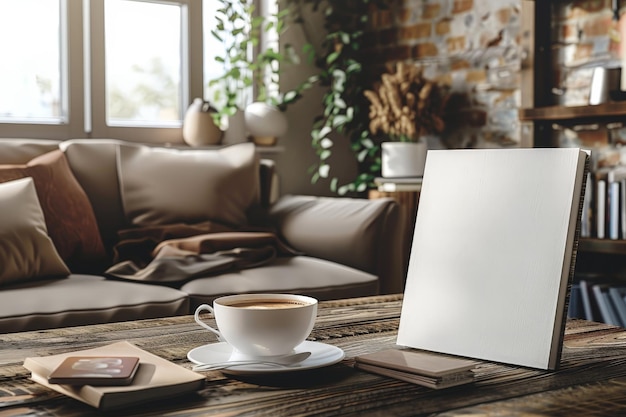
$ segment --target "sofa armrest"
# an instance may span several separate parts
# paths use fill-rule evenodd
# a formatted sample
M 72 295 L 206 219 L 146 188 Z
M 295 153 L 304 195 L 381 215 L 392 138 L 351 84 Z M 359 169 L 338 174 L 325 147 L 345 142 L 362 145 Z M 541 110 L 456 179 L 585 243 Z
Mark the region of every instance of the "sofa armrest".
M 296 249 L 308 255 L 336 262 L 379 276 L 381 293 L 398 293 L 403 291 L 406 272 L 406 261 L 403 247 L 404 223 L 399 204 L 394 199 L 386 198 L 372 200 L 349 198 L 342 198 L 287 195 L 280 198 L 271 208 L 269 213 L 271 222 L 283 239 Z

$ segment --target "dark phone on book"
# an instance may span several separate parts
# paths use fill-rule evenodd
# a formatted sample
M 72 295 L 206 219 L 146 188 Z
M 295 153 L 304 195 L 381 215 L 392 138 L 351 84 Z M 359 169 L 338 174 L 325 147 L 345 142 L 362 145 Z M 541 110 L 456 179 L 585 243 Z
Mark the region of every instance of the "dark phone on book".
M 114 386 L 127 385 L 131 383 L 139 365 L 139 357 L 113 357 L 91 356 L 72 356 L 67 358 L 48 376 L 48 382 L 54 384 Z

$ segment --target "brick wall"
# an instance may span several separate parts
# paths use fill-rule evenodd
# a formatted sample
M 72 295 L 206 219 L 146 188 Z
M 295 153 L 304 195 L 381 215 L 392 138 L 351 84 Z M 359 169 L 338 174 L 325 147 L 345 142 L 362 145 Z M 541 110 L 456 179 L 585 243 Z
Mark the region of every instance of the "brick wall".
M 555 78 L 556 87 L 561 90 L 562 94 L 556 94 L 555 104 L 574 105 L 584 105 L 588 103 L 589 89 L 593 66 L 619 66 L 619 49 L 620 45 L 619 22 L 613 20 L 613 13 L 611 9 L 611 0 L 584 0 L 557 5 L 554 14 L 553 50 L 557 51 L 556 57 L 558 71 Z
M 426 77 L 438 80 L 449 88 L 452 95 L 448 105 L 447 129 L 440 137 L 446 146 L 456 148 L 517 146 L 520 136 L 517 112 L 520 105 L 520 53 L 519 40 L 521 25 L 521 11 L 520 0 L 396 0 L 385 10 L 371 9 L 371 27 L 366 37 L 367 51 L 372 77 L 376 77 L 385 69 L 382 63 L 391 63 L 395 61 L 409 61 L 424 66 Z
M 589 103 L 590 86 L 594 67 L 598 66 L 610 68 L 620 68 L 622 57 L 626 57 L 626 32 L 626 13 L 619 0 L 617 13 L 615 17 L 611 0 L 581 0 L 556 4 L 553 14 L 553 45 L 555 68 L 553 104 L 569 106 L 585 105 Z M 626 136 L 626 130 L 621 123 L 603 124 L 594 124 L 565 126 L 563 131 L 567 131 L 573 144 L 592 148 L 596 150 L 594 159 L 599 166 L 612 165 L 621 161 L 626 163 L 626 154 L 620 156 L 620 151 L 612 145 L 622 145 Z

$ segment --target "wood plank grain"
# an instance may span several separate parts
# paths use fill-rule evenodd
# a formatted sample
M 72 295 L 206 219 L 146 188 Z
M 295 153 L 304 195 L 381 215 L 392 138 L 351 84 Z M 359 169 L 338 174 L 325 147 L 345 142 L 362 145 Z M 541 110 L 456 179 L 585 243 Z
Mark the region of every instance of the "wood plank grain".
M 475 384 L 438 391 L 356 370 L 352 367 L 355 356 L 394 346 L 402 300 L 400 296 L 345 300 L 320 303 L 319 315 L 311 339 L 342 347 L 348 357 L 340 364 L 311 371 L 259 377 L 229 378 L 218 371 L 206 372 L 206 386 L 196 394 L 125 410 L 124 415 L 171 416 L 221 415 L 228 416 L 405 416 L 437 415 L 444 416 L 487 415 L 494 410 L 505 410 L 504 415 L 553 415 L 554 405 L 566 401 L 570 415 L 584 415 L 583 411 L 594 407 L 621 410 L 626 396 L 626 333 L 624 329 L 578 320 L 568 321 L 561 369 L 557 373 L 483 362 L 477 369 Z M 24 356 L 45 355 L 98 346 L 125 339 L 151 352 L 186 367 L 192 367 L 185 355 L 192 348 L 215 341 L 212 335 L 198 326 L 190 316 L 12 334 L 0 335 L 0 415 L 67 416 L 98 415 L 95 409 L 61 396 L 29 380 L 29 372 L 21 366 Z

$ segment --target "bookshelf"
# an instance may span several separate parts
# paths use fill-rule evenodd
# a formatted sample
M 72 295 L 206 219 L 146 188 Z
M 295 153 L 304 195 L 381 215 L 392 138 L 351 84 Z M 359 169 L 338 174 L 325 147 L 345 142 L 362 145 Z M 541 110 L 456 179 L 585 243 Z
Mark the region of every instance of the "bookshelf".
M 605 126 L 611 123 L 623 121 L 626 114 L 626 101 L 611 101 L 595 105 L 565 106 L 554 104 L 555 100 L 553 93 L 554 73 L 553 65 L 558 65 L 558 56 L 552 39 L 555 7 L 572 3 L 575 0 L 558 0 L 554 2 L 534 0 L 522 0 L 522 27 L 521 46 L 522 50 L 521 71 L 521 106 L 519 113 L 522 136 L 522 147 L 559 147 L 558 139 L 554 132 L 553 125 L 570 126 L 595 124 Z M 604 238 L 598 238 L 593 232 L 580 239 L 576 268 L 576 291 L 572 292 L 572 298 L 579 297 L 578 285 L 581 280 L 591 285 L 608 283 L 616 287 L 626 287 L 626 233 L 620 232 L 618 239 L 610 239 L 607 232 Z M 593 320 L 603 321 L 596 304 L 596 315 Z M 595 180 L 587 185 L 595 187 Z M 572 299 L 570 305 L 577 303 Z M 592 300 L 594 295 L 591 290 Z

